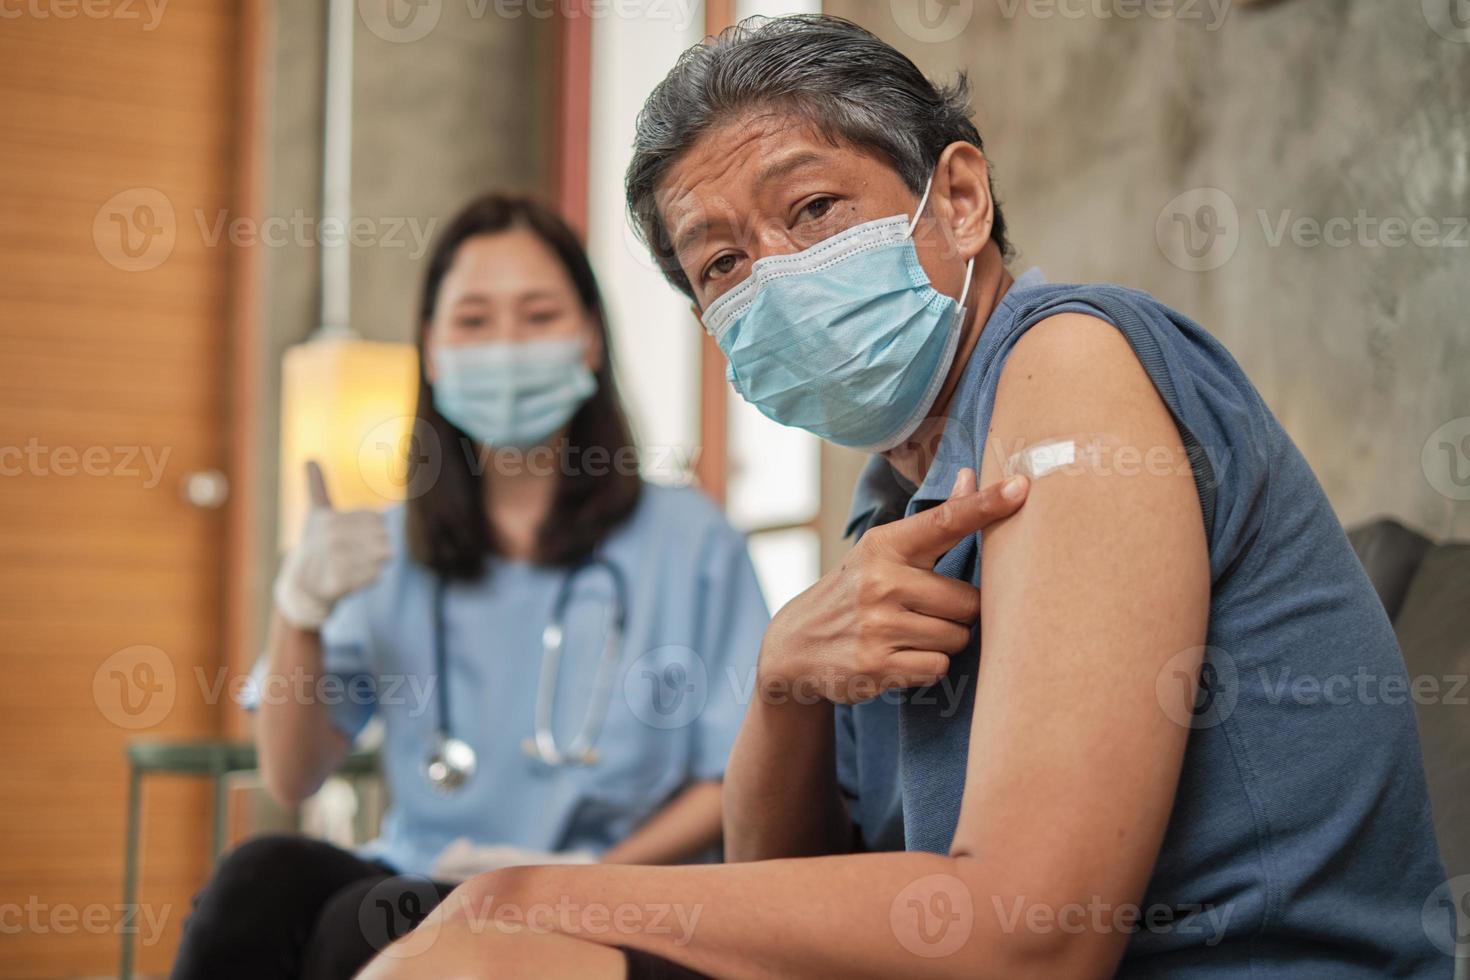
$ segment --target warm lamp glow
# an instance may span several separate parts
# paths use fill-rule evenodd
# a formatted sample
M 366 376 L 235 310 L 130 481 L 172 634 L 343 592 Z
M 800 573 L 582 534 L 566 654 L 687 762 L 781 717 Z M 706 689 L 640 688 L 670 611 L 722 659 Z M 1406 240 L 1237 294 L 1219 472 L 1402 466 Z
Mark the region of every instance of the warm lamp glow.
M 315 338 L 290 348 L 283 357 L 280 474 L 280 542 L 284 549 L 297 543 L 308 505 L 303 464 L 311 458 L 322 466 L 334 507 L 340 510 L 366 508 L 380 510 L 404 498 L 406 446 L 412 426 L 417 384 L 417 353 L 411 345 L 367 341 L 348 335 Z

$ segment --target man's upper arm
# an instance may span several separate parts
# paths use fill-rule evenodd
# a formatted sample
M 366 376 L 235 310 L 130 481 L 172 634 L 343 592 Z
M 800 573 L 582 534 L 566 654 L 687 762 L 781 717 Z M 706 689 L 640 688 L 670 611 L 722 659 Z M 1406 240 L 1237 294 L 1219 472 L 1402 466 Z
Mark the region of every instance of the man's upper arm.
M 1026 504 L 1017 514 L 985 531 L 983 539 L 981 653 L 964 802 L 955 841 L 955 854 L 986 856 L 987 887 L 994 894 L 1049 905 L 1099 900 L 1117 905 L 1141 900 L 1170 813 L 1188 729 L 1170 720 L 1181 706 L 1160 704 L 1161 690 L 1183 700 L 1178 684 L 1160 688 L 1156 679 L 1166 664 L 1196 670 L 1206 630 L 1210 587 L 1206 544 L 1197 494 L 1176 425 L 1126 340 L 1116 327 L 1091 317 L 1070 313 L 1045 320 L 1018 340 L 1003 369 L 980 479 L 982 487 L 1001 477 L 1012 454 L 1037 442 L 1058 439 L 1077 442 L 1077 462 L 1034 478 Z M 1098 938 L 1110 955 L 1120 955 L 1126 934 Z

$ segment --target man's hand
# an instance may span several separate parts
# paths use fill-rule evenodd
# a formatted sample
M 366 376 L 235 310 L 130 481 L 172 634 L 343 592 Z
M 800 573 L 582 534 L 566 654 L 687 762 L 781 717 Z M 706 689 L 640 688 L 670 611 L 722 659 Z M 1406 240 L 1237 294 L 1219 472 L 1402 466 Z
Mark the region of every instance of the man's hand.
M 1025 499 L 1029 485 L 1024 477 L 1015 477 L 977 492 L 974 470 L 961 470 L 947 501 L 928 510 L 868 531 L 839 566 L 781 609 L 769 626 L 761 651 L 759 681 L 763 696 L 821 697 L 836 703 L 859 703 L 890 689 L 928 686 L 948 673 L 950 657 L 966 648 L 980 611 L 980 592 L 974 586 L 933 572 L 935 562 L 964 538 L 1014 513 Z

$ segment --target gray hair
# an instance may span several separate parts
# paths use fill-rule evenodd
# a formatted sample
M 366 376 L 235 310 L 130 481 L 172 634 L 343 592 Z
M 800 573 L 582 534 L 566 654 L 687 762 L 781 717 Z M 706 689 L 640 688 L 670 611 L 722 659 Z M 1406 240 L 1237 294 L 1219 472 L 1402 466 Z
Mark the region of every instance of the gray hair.
M 803 118 L 833 141 L 869 148 L 885 156 L 914 194 L 920 194 L 946 146 L 960 140 L 984 149 L 969 106 L 969 83 L 963 72 L 949 86 L 935 85 L 903 54 L 861 27 L 845 19 L 823 15 L 797 15 L 777 18 L 751 17 L 685 51 L 662 82 L 652 91 L 637 119 L 633 156 L 624 179 L 627 204 L 636 229 L 670 282 L 692 298 L 692 288 L 675 255 L 655 201 L 656 191 L 672 166 L 705 132 L 748 109 L 773 106 Z M 998 201 L 991 236 L 1005 257 L 1011 254 Z

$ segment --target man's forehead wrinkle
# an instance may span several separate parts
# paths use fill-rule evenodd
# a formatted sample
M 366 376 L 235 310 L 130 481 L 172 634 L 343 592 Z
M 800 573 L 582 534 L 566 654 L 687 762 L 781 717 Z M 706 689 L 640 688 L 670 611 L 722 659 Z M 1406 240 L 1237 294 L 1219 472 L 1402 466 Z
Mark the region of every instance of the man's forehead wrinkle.
M 693 186 L 686 186 L 671 179 L 657 194 L 659 210 L 663 213 L 663 221 L 669 241 L 676 254 L 684 249 L 684 239 L 693 234 L 702 234 L 706 209 L 700 199 L 700 195 Z
M 769 129 L 752 125 L 741 126 L 737 138 L 722 140 L 717 138 L 709 141 L 703 140 L 696 144 L 695 153 L 699 152 L 700 143 L 704 143 L 703 160 L 699 163 L 710 162 L 718 164 L 719 170 L 702 175 L 694 181 L 695 185 L 713 180 L 720 181 L 733 169 L 740 167 L 752 153 L 759 152 L 759 144 L 780 134 Z M 730 127 L 723 127 L 716 133 L 729 131 Z
M 706 234 L 712 225 L 719 225 L 736 211 L 733 204 L 719 189 L 720 181 L 713 181 L 715 186 L 702 192 L 699 185 L 712 182 L 701 180 L 686 188 L 682 188 L 665 204 L 665 211 L 675 252 L 683 252 L 692 243 L 688 240 Z
M 773 180 L 790 176 L 799 170 L 828 162 L 827 158 L 818 152 L 807 149 L 795 149 L 791 152 L 782 154 L 764 166 L 757 175 L 755 183 L 758 189 Z
M 683 251 L 686 238 L 727 217 L 735 211 L 728 198 L 717 189 L 728 185 L 729 174 L 743 166 L 749 153 L 757 151 L 755 144 L 774 134 L 758 127 L 743 127 L 737 139 L 728 144 L 719 141 L 702 146 L 702 139 L 685 159 L 671 169 L 664 191 L 665 210 L 676 252 Z M 690 221 L 697 222 L 687 230 L 683 226 Z M 705 171 L 705 165 L 713 165 L 716 169 Z
M 700 184 L 721 180 L 758 148 L 752 145 L 765 140 L 783 136 L 794 127 L 807 128 L 801 121 L 771 110 L 754 111 L 712 128 L 699 138 L 681 160 L 672 167 L 665 179 L 665 189 L 676 195 L 691 191 Z M 703 166 L 711 162 L 718 163 L 719 169 L 712 174 L 700 173 Z

